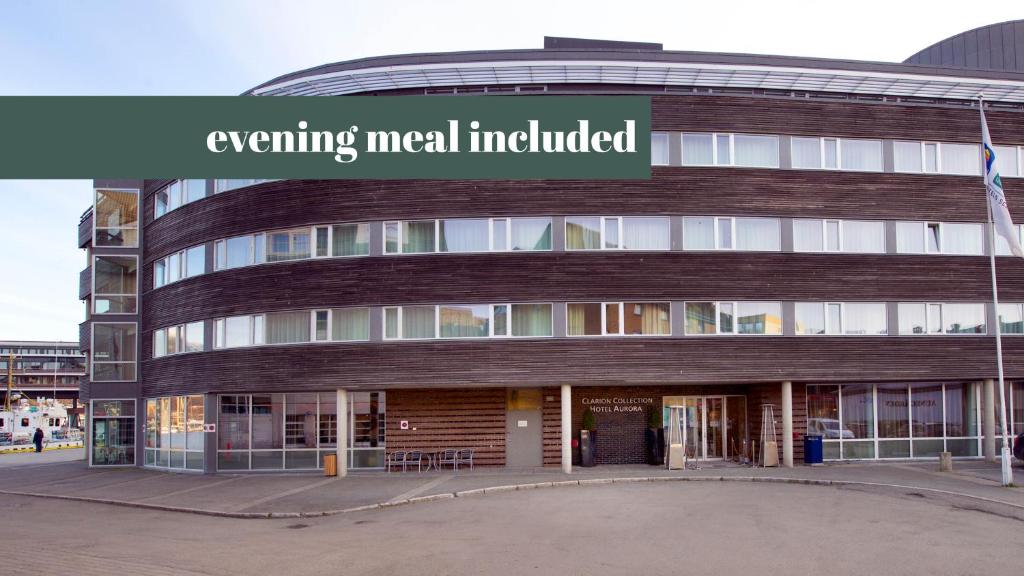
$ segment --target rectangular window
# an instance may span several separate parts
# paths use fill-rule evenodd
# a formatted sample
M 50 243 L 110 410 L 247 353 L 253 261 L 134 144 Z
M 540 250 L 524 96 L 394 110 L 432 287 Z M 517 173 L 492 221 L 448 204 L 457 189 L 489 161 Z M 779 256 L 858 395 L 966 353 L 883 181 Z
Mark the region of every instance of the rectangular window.
M 711 217 L 683 217 L 684 239 L 683 246 L 685 250 L 714 250 L 716 246 L 715 235 L 715 219 Z
M 861 221 L 847 220 L 842 222 L 842 251 L 852 253 L 885 253 L 885 238 L 884 223 L 877 221 Z
M 735 225 L 736 229 L 735 236 L 736 250 L 759 251 L 779 251 L 781 247 L 780 230 L 780 220 L 772 218 L 735 218 Z
M 823 152 L 823 167 L 827 169 L 838 169 L 839 165 L 838 140 L 834 138 L 822 138 Z
M 95 382 L 112 381 L 136 381 L 137 337 L 137 323 L 108 323 L 92 322 L 92 339 L 91 360 L 92 375 L 91 380 Z
M 545 337 L 552 336 L 552 304 L 511 304 L 511 337 Z M 497 334 L 497 316 L 495 320 Z
M 442 305 L 438 307 L 441 338 L 483 338 L 490 336 L 490 320 L 491 305 Z
M 264 343 L 264 320 L 262 315 L 244 315 L 215 320 L 215 348 L 228 348 L 249 346 Z M 308 332 L 308 319 L 305 324 Z
M 981 175 L 981 157 L 979 145 L 973 144 L 963 144 L 941 143 L 939 147 L 941 172 L 945 174 L 962 175 Z
M 794 231 L 794 251 L 799 252 L 822 252 L 824 248 L 823 220 L 794 219 L 793 223 Z
M 396 339 L 400 338 L 399 327 L 400 308 L 396 307 L 388 307 L 384 309 L 384 339 Z
M 670 220 L 666 217 L 566 217 L 566 250 L 622 249 L 629 250 L 668 250 L 670 245 Z
M 896 222 L 896 230 L 897 252 L 903 254 L 921 254 L 925 253 L 925 223 L 921 222 Z
M 716 218 L 717 236 L 717 249 L 733 249 L 733 218 Z
M 1014 303 L 999 303 L 999 313 L 1000 331 L 1004 334 L 1024 334 L 1024 310 L 1022 310 L 1022 304 Z
M 370 325 L 368 308 L 340 308 L 331 310 L 331 320 L 332 326 L 331 337 L 332 341 L 368 341 Z
M 734 162 L 736 166 L 770 168 L 777 168 L 779 164 L 779 140 L 777 136 L 770 136 L 737 134 L 733 136 L 734 154 Z
M 627 250 L 668 250 L 670 246 L 670 222 L 668 217 L 622 217 L 622 241 L 621 248 Z
M 822 168 L 822 147 L 820 138 L 812 138 L 794 137 L 791 139 L 792 159 L 792 167 L 795 169 L 818 169 Z
M 1003 256 L 1007 256 L 1012 255 L 1009 245 L 1002 235 L 997 233 L 995 236 L 996 248 L 996 255 Z M 1021 233 L 1024 226 L 1015 223 L 1014 228 L 1016 239 L 1024 245 L 1024 237 Z
M 314 341 L 326 341 L 330 340 L 330 311 L 326 310 L 315 310 L 312 314 Z
M 436 338 L 436 311 L 434 306 L 406 306 L 401 308 L 401 337 L 404 339 L 423 339 Z
M 91 456 L 91 466 L 122 466 L 135 464 L 135 400 L 102 400 L 96 399 L 90 401 L 92 409 L 89 434 L 91 445 L 89 452 Z
M 309 342 L 311 333 L 309 312 L 303 311 L 285 312 L 269 313 L 265 315 L 266 335 L 266 344 L 277 344 Z M 243 329 L 240 320 L 238 320 L 239 330 Z M 251 344 L 252 340 L 244 344 L 238 344 L 243 345 Z M 229 324 L 229 338 L 231 333 Z M 249 317 L 240 317 L 247 320 Z M 229 322 L 234 319 L 228 318 Z
M 92 301 L 94 314 L 137 314 L 138 260 L 136 256 L 95 256 L 93 260 L 93 280 L 94 284 Z
M 508 251 L 508 240 L 509 232 L 508 219 L 501 218 L 499 219 L 492 219 L 492 250 L 497 251 Z
M 651 132 L 651 162 L 652 166 L 663 166 L 669 164 L 669 135 L 665 133 Z
M 370 232 L 368 223 L 355 223 L 351 224 L 340 224 L 332 226 L 331 236 L 332 248 L 331 255 L 336 257 L 365 255 L 369 255 L 369 246 Z
M 326 257 L 330 255 L 330 227 L 324 226 L 314 227 L 315 239 L 315 249 L 314 251 L 315 257 Z
M 736 314 L 737 334 L 782 335 L 782 321 L 781 304 L 777 302 L 737 302 L 736 307 Z
M 435 234 L 436 224 L 434 220 L 425 220 L 423 221 L 410 221 L 402 222 L 402 227 L 401 231 L 402 239 L 402 253 L 410 254 L 413 253 L 431 253 L 436 251 L 436 238 Z
M 566 250 L 593 250 L 600 249 L 601 245 L 601 217 L 566 217 Z
M 395 254 L 399 253 L 400 243 L 400 233 L 401 227 L 399 222 L 385 222 L 383 227 L 384 229 L 385 253 L 390 254 Z
M 628 335 L 667 335 L 671 334 L 670 321 L 670 303 L 650 303 L 624 302 L 623 307 L 623 334 Z
M 310 258 L 311 254 L 310 235 L 310 228 L 297 229 L 267 233 L 266 258 L 267 262 L 285 261 Z
M 887 311 L 885 303 L 843 303 L 844 323 L 844 333 L 848 335 L 884 335 L 888 334 Z
M 440 245 L 439 252 L 463 253 L 470 252 L 487 252 L 489 248 L 489 221 L 485 219 L 449 219 L 440 221 Z
M 898 310 L 900 331 L 900 335 L 919 334 L 983 334 L 987 332 L 984 304 L 946 303 L 898 303 Z
M 1020 167 L 1020 160 L 1018 157 L 1018 151 L 1017 147 L 1011 146 L 997 146 L 993 146 L 996 158 L 996 164 L 1001 176 L 1006 177 L 1012 177 L 1021 176 Z
M 511 222 L 510 241 L 511 251 L 544 251 L 551 250 L 551 218 L 512 218 Z
M 947 303 L 942 305 L 942 314 L 945 334 L 986 334 L 985 304 L 979 304 Z
M 186 250 L 184 256 L 185 267 L 184 274 L 186 278 L 203 274 L 205 271 L 205 245 L 199 245 Z
M 265 262 L 264 234 L 258 234 L 234 237 L 215 242 L 215 266 L 217 270 L 227 269 L 261 263 Z
M 958 255 L 984 255 L 984 230 L 982 224 L 953 223 L 943 223 L 941 227 L 942 253 Z
M 215 193 L 219 193 L 270 181 L 269 179 L 217 179 L 215 182 Z
M 93 213 L 94 217 L 94 246 L 101 247 L 105 246 L 116 247 L 138 247 L 139 213 L 139 191 L 134 189 L 95 189 L 95 196 Z
M 824 311 L 824 304 L 816 302 L 797 302 L 794 307 L 795 317 L 795 330 L 797 335 L 821 335 L 826 334 L 826 319 Z
M 204 321 L 190 323 L 185 325 L 185 335 L 184 352 L 200 352 L 204 350 L 205 334 Z
M 718 333 L 717 326 L 717 320 L 716 303 L 712 302 L 685 302 L 686 327 L 685 331 L 687 335 L 710 334 L 714 334 Z
M 598 303 L 569 303 L 567 306 L 567 336 L 599 336 L 603 334 L 602 308 L 602 304 Z
M 713 134 L 687 134 L 683 133 L 681 137 L 682 147 L 682 164 L 685 166 L 707 166 L 714 165 L 714 139 Z
M 894 144 L 894 171 L 902 173 L 923 173 L 923 146 L 921 142 L 912 142 L 896 141 Z
M 880 140 L 841 139 L 840 144 L 840 168 L 844 170 L 871 171 L 878 172 L 882 171 L 882 144 Z

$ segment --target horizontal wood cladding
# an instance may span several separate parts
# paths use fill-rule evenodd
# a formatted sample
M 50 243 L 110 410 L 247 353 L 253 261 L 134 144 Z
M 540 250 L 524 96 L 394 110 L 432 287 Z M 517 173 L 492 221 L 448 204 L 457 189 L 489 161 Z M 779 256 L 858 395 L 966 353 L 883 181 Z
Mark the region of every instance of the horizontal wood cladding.
M 267 183 L 249 189 L 230 191 L 183 206 L 144 226 L 145 263 L 196 244 L 241 234 L 322 223 L 428 218 L 547 215 L 638 215 L 675 214 L 933 220 L 984 222 L 987 217 L 984 190 L 980 177 L 740 168 L 654 167 L 652 180 L 599 181 L 557 180 L 433 181 L 297 180 Z M 1004 180 L 1011 213 L 1024 213 L 1024 184 L 1019 180 Z M 151 219 L 152 197 L 145 199 L 145 212 Z
M 474 449 L 474 464 L 502 466 L 505 462 L 506 428 L 506 391 L 502 388 L 485 389 L 439 390 L 401 390 L 387 393 L 386 442 L 388 451 L 401 450 L 420 450 L 431 453 L 444 449 Z M 401 421 L 408 421 L 408 429 L 401 430 Z
M 368 389 L 435 388 L 577 385 L 593 386 L 750 383 L 791 381 L 828 382 L 971 380 L 996 377 L 994 341 L 989 337 L 949 336 L 889 337 L 730 337 L 549 339 L 490 341 L 443 341 L 269 346 L 180 355 L 142 361 L 144 396 L 178 393 L 329 390 L 347 386 Z M 1024 378 L 1024 338 L 1004 338 L 1004 360 L 1007 378 Z
M 665 96 L 652 96 L 652 128 L 657 130 L 740 132 L 797 135 L 946 141 L 980 143 L 980 120 L 977 108 L 937 107 L 888 103 L 862 103 L 839 100 L 713 96 Z M 1024 144 L 1024 113 L 994 110 L 985 112 L 993 139 L 996 144 Z
M 541 409 L 542 413 L 543 466 L 561 466 L 561 393 L 560 388 L 552 387 L 543 389 L 543 401 Z
M 89 297 L 92 292 L 92 271 L 91 266 L 79 272 L 79 299 L 83 300 Z
M 94 217 L 91 211 L 85 218 L 81 220 L 78 226 L 78 247 L 83 248 L 91 244 L 93 236 L 93 227 Z
M 237 314 L 282 310 L 361 305 L 551 301 L 638 299 L 651 300 L 849 300 L 853 301 L 936 300 L 987 301 L 991 296 L 987 257 L 751 253 L 731 252 L 704 253 L 686 252 L 594 252 L 538 253 L 447 254 L 305 260 L 235 269 L 195 277 L 146 293 L 142 299 L 144 331 L 184 322 Z M 1001 297 L 1007 302 L 1024 299 L 1024 261 L 999 258 Z

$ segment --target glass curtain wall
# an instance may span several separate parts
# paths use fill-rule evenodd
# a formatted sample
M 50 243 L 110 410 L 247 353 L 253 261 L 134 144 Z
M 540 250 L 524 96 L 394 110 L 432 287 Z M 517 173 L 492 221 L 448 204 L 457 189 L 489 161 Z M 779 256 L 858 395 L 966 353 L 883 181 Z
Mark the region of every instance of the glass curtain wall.
M 980 455 L 980 389 L 975 383 L 915 383 L 911 384 L 845 385 L 811 385 L 807 386 L 808 434 L 823 435 L 825 458 L 830 460 L 920 458 L 934 458 L 945 450 L 960 458 Z M 1017 386 L 1012 393 L 1024 393 Z
M 145 429 L 145 466 L 183 470 L 204 470 L 204 399 L 202 395 L 152 398 L 146 400 Z
M 323 468 L 323 456 L 337 452 L 337 392 L 302 392 L 277 394 L 220 395 L 218 405 L 218 470 L 302 470 Z M 351 467 L 382 467 L 384 448 L 384 393 L 350 393 L 350 449 L 366 449 L 366 453 L 349 457 Z

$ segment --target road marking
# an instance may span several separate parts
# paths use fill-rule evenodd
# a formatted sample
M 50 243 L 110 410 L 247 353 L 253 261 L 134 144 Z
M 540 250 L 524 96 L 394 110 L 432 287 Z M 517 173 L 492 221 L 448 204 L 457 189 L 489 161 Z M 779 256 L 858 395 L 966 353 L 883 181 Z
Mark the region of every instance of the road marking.
M 185 489 L 157 495 L 132 501 L 133 502 L 144 502 L 152 500 L 157 500 L 197 491 L 239 480 L 243 478 L 243 476 L 236 476 L 229 478 L 204 484 Z
M 251 501 L 244 502 L 238 505 L 227 508 L 227 510 L 232 512 L 244 510 L 282 498 L 307 491 L 331 483 L 337 482 L 337 477 L 331 477 L 308 485 L 275 494 L 262 498 Z
M 390 502 L 394 502 L 408 499 L 416 496 L 439 485 L 444 482 L 453 477 L 452 475 L 444 475 L 430 481 L 418 487 L 397 496 L 391 499 Z

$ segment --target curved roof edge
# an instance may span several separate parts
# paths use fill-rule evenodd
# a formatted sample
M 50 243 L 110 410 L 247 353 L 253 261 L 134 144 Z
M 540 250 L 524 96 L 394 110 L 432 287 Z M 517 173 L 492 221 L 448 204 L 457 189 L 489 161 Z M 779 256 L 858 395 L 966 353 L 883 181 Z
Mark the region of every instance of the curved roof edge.
M 624 65 L 645 63 L 656 64 L 705 64 L 778 68 L 798 68 L 814 70 L 829 70 L 962 78 L 966 75 L 961 71 L 944 66 L 910 63 L 896 63 L 788 56 L 682 51 L 665 51 L 588 48 L 584 49 L 520 49 L 407 54 L 370 57 L 321 65 L 281 75 L 246 91 L 243 95 L 254 95 L 268 92 L 271 87 L 288 84 L 305 79 L 346 72 L 357 73 L 362 70 L 385 68 L 468 64 L 548 61 L 552 63 L 589 61 L 618 62 Z M 1024 71 L 972 70 L 971 78 L 1024 82 Z
M 956 34 L 933 44 L 906 59 L 905 64 L 936 66 L 969 70 L 1024 72 L 1024 20 L 1013 20 L 984 26 Z

